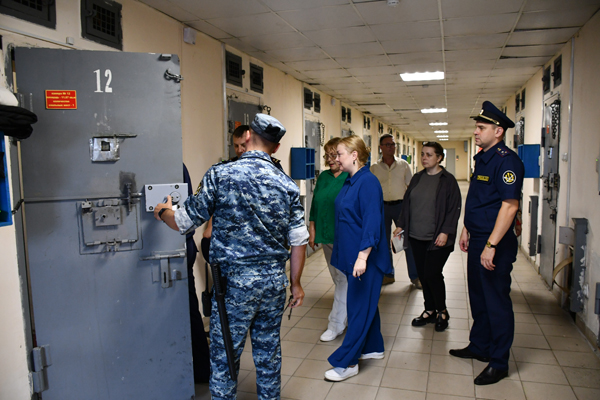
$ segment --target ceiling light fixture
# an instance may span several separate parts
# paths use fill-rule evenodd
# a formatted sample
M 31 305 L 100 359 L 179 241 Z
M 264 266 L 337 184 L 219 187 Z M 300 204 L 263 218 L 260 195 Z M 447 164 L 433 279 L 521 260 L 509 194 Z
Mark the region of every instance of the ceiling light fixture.
M 439 138 L 439 141 L 448 141 L 448 138 Z
M 446 122 L 432 122 L 428 124 L 431 126 L 445 126 L 449 124 Z
M 448 138 L 448 135 L 437 135 L 437 138 Z
M 421 109 L 421 112 L 424 113 L 443 113 L 447 112 L 447 109 L 445 108 L 430 108 L 426 109 Z
M 439 80 L 443 80 L 445 76 L 443 71 L 437 71 L 435 72 L 427 72 L 405 73 L 401 73 L 400 76 L 403 81 L 422 81 Z
M 434 133 L 440 133 L 440 134 L 444 133 L 448 133 L 450 131 L 446 130 L 435 130 Z
M 387 0 L 387 5 L 391 7 L 395 7 L 399 4 L 400 0 Z

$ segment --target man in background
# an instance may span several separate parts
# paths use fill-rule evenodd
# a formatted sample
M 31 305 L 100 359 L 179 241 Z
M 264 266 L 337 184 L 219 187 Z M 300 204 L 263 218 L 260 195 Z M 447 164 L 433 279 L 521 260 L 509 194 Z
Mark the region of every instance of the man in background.
M 373 164 L 370 168 L 371 172 L 378 178 L 382 187 L 384 203 L 384 220 L 388 247 L 390 247 L 391 233 L 392 229 L 392 221 L 398 226 L 398 220 L 402 207 L 402 202 L 407 188 L 412 178 L 412 174 L 409 164 L 403 159 L 395 157 L 396 145 L 393 135 L 389 134 L 385 134 L 380 137 L 379 144 L 380 142 L 381 157 L 377 164 Z M 422 289 L 418 276 L 411 248 L 406 239 L 404 243 L 409 246 L 405 249 L 405 254 L 408 270 L 409 277 L 413 285 L 418 289 Z M 389 284 L 395 281 L 394 273 L 384 277 L 383 284 Z M 390 256 L 393 265 L 392 253 L 390 248 Z

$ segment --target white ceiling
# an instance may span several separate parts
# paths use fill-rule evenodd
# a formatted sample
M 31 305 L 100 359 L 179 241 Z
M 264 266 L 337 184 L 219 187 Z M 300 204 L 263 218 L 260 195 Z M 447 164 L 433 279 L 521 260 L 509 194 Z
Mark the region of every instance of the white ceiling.
M 447 121 L 450 139 L 460 139 L 470 136 L 473 125 L 468 117 L 477 113 L 485 99 L 500 106 L 552 57 L 600 8 L 600 0 L 401 0 L 397 7 L 389 7 L 385 0 L 139 0 L 180 21 L 298 78 L 364 112 L 369 112 L 417 139 L 431 140 L 436 137 L 428 122 Z M 399 72 L 445 71 L 446 80 L 422 83 L 402 82 Z M 419 109 L 444 106 L 449 112 L 442 114 L 422 114 Z

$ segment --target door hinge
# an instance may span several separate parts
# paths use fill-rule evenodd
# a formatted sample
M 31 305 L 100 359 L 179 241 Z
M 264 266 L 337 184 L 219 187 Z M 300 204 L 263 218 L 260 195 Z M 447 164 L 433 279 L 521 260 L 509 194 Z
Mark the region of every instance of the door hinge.
M 51 366 L 52 364 L 50 354 L 50 345 L 44 345 L 39 347 L 34 348 L 32 352 L 33 366 L 33 370 L 30 374 L 34 393 L 40 393 L 48 389 L 48 383 L 46 367 Z

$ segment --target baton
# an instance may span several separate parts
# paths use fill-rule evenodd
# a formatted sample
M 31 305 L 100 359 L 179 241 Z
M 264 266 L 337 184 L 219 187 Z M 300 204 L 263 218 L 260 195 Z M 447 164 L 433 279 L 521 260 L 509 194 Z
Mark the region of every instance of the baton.
M 211 264 L 211 268 L 213 276 L 214 286 L 214 295 L 217 303 L 223 338 L 223 343 L 225 348 L 230 374 L 232 380 L 236 382 L 237 378 L 235 363 L 235 357 L 233 349 L 233 345 L 225 305 L 225 288 L 223 284 L 220 267 L 216 264 Z

